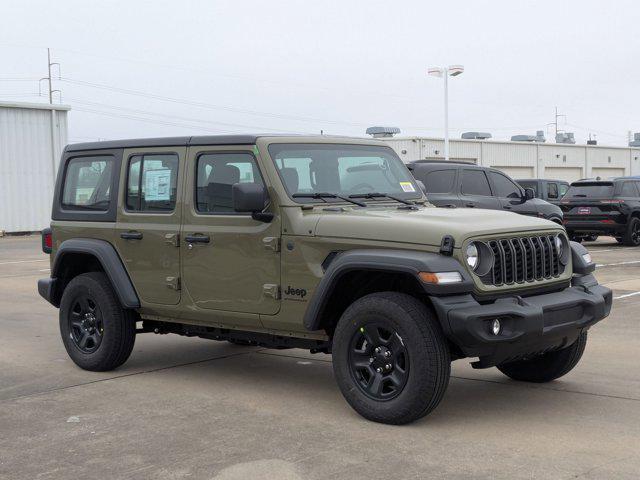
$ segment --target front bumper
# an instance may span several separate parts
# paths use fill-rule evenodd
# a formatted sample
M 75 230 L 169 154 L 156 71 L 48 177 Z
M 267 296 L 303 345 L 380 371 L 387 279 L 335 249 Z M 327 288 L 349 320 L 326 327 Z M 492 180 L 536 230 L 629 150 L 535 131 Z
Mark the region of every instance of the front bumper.
M 446 335 L 466 357 L 479 357 L 478 361 L 473 363 L 474 368 L 484 368 L 571 345 L 582 332 L 609 315 L 612 303 L 612 291 L 598 284 L 593 275 L 575 276 L 572 286 L 557 292 L 524 297 L 514 296 L 499 299 L 489 304 L 479 304 L 471 294 L 431 298 Z M 502 327 L 498 335 L 492 334 L 491 325 L 495 319 L 499 319 Z

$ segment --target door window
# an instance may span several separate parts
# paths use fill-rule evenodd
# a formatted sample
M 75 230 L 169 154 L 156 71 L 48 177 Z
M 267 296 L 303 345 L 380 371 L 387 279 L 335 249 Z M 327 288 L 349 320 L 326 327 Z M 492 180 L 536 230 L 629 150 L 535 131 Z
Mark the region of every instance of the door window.
M 107 156 L 94 156 L 92 157 L 77 157 L 70 160 L 67 165 L 64 182 L 62 202 L 62 207 L 71 210 L 85 210 L 108 211 L 110 202 L 110 190 L 113 165 L 113 157 Z
M 504 198 L 511 198 L 516 199 L 521 197 L 521 191 L 519 187 L 511 180 L 506 176 L 499 173 L 490 171 L 488 173 L 492 180 L 495 188 L 495 193 L 497 197 Z
M 425 179 L 426 193 L 448 193 L 453 190 L 456 171 L 455 169 L 449 169 L 445 170 L 439 170 L 430 172 Z
M 552 199 L 556 199 L 559 197 L 558 186 L 556 183 L 548 183 L 547 186 L 547 194 L 548 198 Z
M 559 193 L 560 197 L 563 197 L 566 193 L 569 188 L 569 185 L 567 184 L 560 184 L 559 189 Z
M 207 153 L 199 156 L 197 160 L 196 205 L 196 211 L 203 213 L 235 213 L 232 198 L 232 186 L 237 183 L 258 183 L 264 185 L 262 177 L 253 156 L 249 153 Z
M 479 169 L 463 169 L 462 188 L 462 193 L 468 195 L 472 195 L 491 196 L 491 190 L 486 176 L 484 171 Z
M 168 213 L 174 210 L 176 202 L 178 167 L 178 154 L 153 154 L 149 155 L 136 155 L 129 158 L 126 198 L 126 210 L 137 212 L 149 212 Z

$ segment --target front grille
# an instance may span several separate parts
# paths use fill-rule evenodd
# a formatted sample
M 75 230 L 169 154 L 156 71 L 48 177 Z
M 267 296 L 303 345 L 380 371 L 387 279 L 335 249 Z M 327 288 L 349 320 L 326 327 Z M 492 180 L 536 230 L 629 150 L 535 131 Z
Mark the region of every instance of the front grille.
M 534 236 L 494 239 L 485 242 L 494 254 L 494 262 L 491 270 L 480 278 L 484 284 L 498 286 L 538 281 L 558 277 L 563 273 L 565 267 L 561 264 L 554 240 L 554 235 L 543 235 L 541 236 Z

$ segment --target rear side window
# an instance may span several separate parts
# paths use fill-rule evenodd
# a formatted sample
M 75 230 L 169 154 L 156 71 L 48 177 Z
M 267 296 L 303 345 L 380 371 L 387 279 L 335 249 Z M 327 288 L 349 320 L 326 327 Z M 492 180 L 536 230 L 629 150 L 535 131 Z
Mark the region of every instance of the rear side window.
M 453 189 L 455 180 L 456 170 L 452 169 L 448 169 L 446 170 L 438 170 L 428 173 L 425 179 L 426 193 L 450 193 Z
M 197 165 L 196 210 L 203 213 L 236 213 L 233 207 L 232 194 L 232 188 L 234 183 L 257 183 L 264 184 L 259 170 L 252 155 L 248 153 L 211 153 L 198 156 Z
M 558 186 L 556 183 L 548 183 L 547 188 L 547 192 L 548 198 L 556 199 L 559 197 Z
M 621 191 L 620 196 L 625 197 L 634 197 L 638 196 L 638 194 L 634 185 L 633 182 L 627 182 L 623 183 Z
M 175 207 L 176 201 L 178 166 L 179 161 L 177 154 L 151 154 L 147 155 L 137 155 L 130 157 L 128 168 L 126 202 L 126 207 L 128 211 L 149 212 L 172 212 Z
M 72 158 L 67 164 L 65 174 L 62 198 L 62 208 L 69 210 L 84 210 L 105 211 L 109 210 L 114 158 L 110 156 L 87 156 Z
M 569 185 L 567 184 L 560 184 L 559 189 L 560 198 L 561 197 L 563 197 L 567 192 L 569 188 Z
M 462 193 L 468 195 L 472 195 L 491 196 L 491 191 L 488 180 L 483 170 L 463 169 L 462 186 Z

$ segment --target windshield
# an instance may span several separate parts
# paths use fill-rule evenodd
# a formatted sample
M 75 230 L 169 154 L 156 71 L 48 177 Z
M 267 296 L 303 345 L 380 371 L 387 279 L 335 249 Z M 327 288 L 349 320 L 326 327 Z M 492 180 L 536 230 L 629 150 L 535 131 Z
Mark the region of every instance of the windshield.
M 318 202 L 319 198 L 306 198 L 305 194 L 311 197 L 315 194 L 330 193 L 336 195 L 319 201 L 344 201 L 338 197 L 365 196 L 369 193 L 385 194 L 405 200 L 421 198 L 421 192 L 413 177 L 391 148 L 382 146 L 323 144 L 270 144 L 269 151 L 289 195 L 300 203 Z M 388 200 L 390 197 L 374 196 L 375 200 Z
M 572 184 L 565 195 L 566 198 L 573 197 L 581 197 L 596 198 L 611 197 L 613 194 L 613 184 L 609 182 L 610 183 L 588 183 Z

